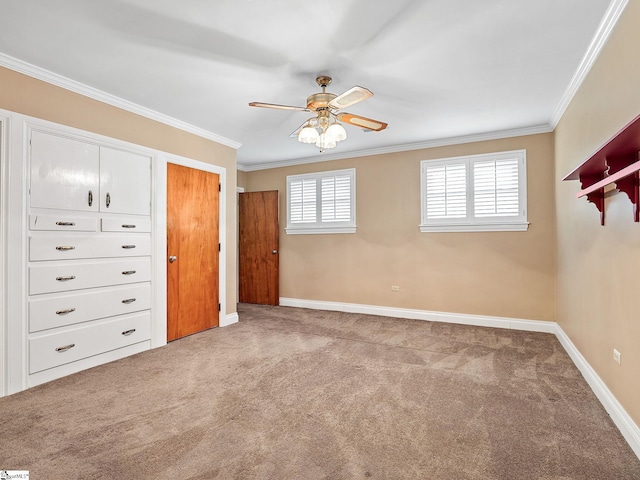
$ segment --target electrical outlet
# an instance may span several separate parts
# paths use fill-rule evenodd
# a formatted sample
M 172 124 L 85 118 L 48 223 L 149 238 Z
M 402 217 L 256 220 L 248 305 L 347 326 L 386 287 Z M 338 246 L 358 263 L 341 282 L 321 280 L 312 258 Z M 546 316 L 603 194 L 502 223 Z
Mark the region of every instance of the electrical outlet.
M 621 363 L 621 354 L 618 350 L 614 348 L 613 351 L 613 359 L 619 366 Z
M 400 291 L 400 287 L 395 285 L 392 285 L 391 288 L 392 291 L 396 291 L 394 292 Z

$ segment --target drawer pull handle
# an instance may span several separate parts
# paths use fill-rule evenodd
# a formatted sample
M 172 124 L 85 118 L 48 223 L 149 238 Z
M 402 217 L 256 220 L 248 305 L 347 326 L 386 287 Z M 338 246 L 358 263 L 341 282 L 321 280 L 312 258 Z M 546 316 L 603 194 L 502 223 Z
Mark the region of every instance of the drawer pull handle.
M 131 270 L 127 271 L 123 271 L 122 274 L 125 275 L 131 275 L 136 273 L 136 271 L 134 270 Z
M 93 194 L 92 190 L 89 190 L 88 195 L 88 206 L 90 206 L 91 208 L 93 201 Z
M 110 193 L 107 192 L 106 195 L 106 207 L 108 208 L 110 207 L 111 199 Z
M 136 298 L 130 298 L 128 299 L 122 300 L 122 303 L 125 304 L 130 304 L 136 301 Z
M 59 281 L 68 281 L 72 280 L 76 278 L 74 275 L 70 275 L 72 276 L 64 276 L 56 277 L 56 280 Z
M 131 329 L 122 332 L 122 335 L 127 336 L 131 335 L 132 334 L 137 330 L 135 329 Z
M 59 315 L 65 315 L 73 312 L 77 309 L 73 308 L 69 308 L 69 309 L 60 310 L 56 311 L 56 314 Z
M 122 228 L 126 228 L 128 229 L 132 228 L 136 228 L 136 225 L 132 224 L 125 224 L 121 225 Z
M 136 248 L 136 245 L 122 245 L 122 248 L 125 249 L 132 249 Z
M 75 222 L 69 222 L 61 221 L 57 221 L 55 224 L 58 226 L 74 226 L 76 225 Z
M 77 247 L 73 246 L 56 246 L 56 250 L 61 251 L 68 251 L 73 250 Z
M 60 352 L 61 353 L 67 351 L 72 348 L 75 347 L 75 344 L 71 344 L 59 347 L 58 346 L 55 350 L 56 352 Z

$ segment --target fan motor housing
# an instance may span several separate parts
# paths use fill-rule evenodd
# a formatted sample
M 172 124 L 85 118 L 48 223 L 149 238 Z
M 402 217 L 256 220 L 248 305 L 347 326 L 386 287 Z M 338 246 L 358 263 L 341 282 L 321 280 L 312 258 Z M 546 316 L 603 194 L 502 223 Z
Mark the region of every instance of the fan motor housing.
M 315 111 L 320 108 L 327 108 L 330 101 L 334 99 L 337 95 L 330 93 L 323 92 L 313 94 L 307 97 L 307 108 L 313 111 Z

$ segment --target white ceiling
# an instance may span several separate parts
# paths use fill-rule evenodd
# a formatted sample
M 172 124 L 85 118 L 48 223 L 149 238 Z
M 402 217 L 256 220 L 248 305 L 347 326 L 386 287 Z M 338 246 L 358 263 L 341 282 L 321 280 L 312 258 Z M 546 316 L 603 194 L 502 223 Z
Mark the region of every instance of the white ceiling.
M 356 84 L 369 88 L 375 96 L 344 110 L 389 123 L 388 130 L 367 133 L 353 126 L 346 126 L 349 138 L 324 155 L 345 155 L 360 151 L 402 149 L 412 144 L 520 129 L 551 129 L 553 119 L 605 16 L 611 0 L 326 0 L 317 2 L 289 0 L 0 0 L 0 53 L 38 67 L 242 144 L 238 151 L 238 163 L 250 169 L 269 163 L 322 157 L 315 146 L 302 144 L 288 135 L 311 115 L 303 112 L 251 108 L 247 104 L 252 101 L 304 106 L 306 97 L 320 90 L 314 80 L 319 73 L 334 77 L 328 91 L 339 94 Z

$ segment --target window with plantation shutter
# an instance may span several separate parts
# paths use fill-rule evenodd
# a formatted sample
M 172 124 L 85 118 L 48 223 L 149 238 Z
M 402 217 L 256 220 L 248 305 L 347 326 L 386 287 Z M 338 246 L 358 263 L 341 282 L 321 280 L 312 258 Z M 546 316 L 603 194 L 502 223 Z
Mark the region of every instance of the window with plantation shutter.
M 286 232 L 290 234 L 327 233 L 354 233 L 356 229 L 355 218 L 355 169 L 344 170 L 287 176 L 287 225 Z
M 483 231 L 523 231 L 528 229 L 526 199 L 526 152 L 522 150 L 425 161 L 421 161 L 421 232 Z

